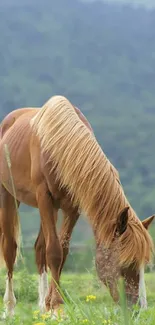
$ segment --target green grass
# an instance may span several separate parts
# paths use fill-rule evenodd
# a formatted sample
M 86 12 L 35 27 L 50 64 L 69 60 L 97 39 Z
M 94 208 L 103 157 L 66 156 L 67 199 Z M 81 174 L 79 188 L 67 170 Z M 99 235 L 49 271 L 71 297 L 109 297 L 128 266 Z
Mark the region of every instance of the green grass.
M 129 312 L 114 304 L 108 292 L 98 281 L 95 275 L 91 273 L 79 274 L 63 274 L 62 276 L 61 287 L 65 296 L 65 302 L 64 309 L 65 315 L 62 319 L 61 314 L 58 320 L 51 320 L 51 318 L 43 319 L 46 317 L 34 312 L 38 310 L 37 303 L 37 297 L 38 283 L 37 274 L 29 275 L 26 270 L 19 272 L 15 272 L 14 279 L 15 293 L 17 300 L 16 312 L 13 319 L 0 320 L 0 324 L 15 325 L 25 325 L 34 324 L 38 325 L 49 324 L 57 325 L 60 324 L 69 325 L 80 324 L 91 324 L 98 325 L 102 324 L 121 325 L 127 325 L 131 324 L 138 325 L 155 325 L 155 274 L 146 274 L 146 282 L 148 298 L 148 310 L 144 311 L 139 311 L 137 307 L 134 307 L 133 311 Z M 0 272 L 0 313 L 2 316 L 3 308 L 2 298 L 4 293 L 5 279 L 4 273 Z M 95 296 L 95 299 L 91 299 L 91 295 Z M 90 295 L 90 300 L 85 298 Z

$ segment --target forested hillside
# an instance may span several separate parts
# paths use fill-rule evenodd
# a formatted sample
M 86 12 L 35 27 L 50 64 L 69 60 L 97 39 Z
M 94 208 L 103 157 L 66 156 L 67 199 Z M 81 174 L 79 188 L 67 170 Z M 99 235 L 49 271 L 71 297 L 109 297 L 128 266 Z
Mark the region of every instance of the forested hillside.
M 2 0 L 0 4 L 0 98 L 0 120 L 9 112 L 17 107 L 30 106 L 41 106 L 51 95 L 60 94 L 67 96 L 74 104 L 80 108 L 92 124 L 97 138 L 103 149 L 120 173 L 122 183 L 129 199 L 139 216 L 143 218 L 155 212 L 155 41 L 155 10 L 148 11 L 145 7 L 136 8 L 114 4 L 106 4 L 102 2 L 82 2 L 74 0 L 46 0 L 42 1 L 12 0 Z M 23 207 L 23 225 L 27 239 L 36 230 L 36 218 L 29 218 L 29 213 L 36 215 L 36 210 L 30 211 Z M 86 227 L 79 225 L 80 232 L 75 233 L 75 238 L 89 236 Z

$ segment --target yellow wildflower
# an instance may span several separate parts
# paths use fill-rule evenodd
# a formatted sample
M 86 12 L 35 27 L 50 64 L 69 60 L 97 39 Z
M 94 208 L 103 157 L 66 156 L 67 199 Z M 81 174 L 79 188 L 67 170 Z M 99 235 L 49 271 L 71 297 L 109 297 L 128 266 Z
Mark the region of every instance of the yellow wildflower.
M 111 324 L 111 320 L 110 319 L 108 320 L 105 319 L 105 321 L 104 319 L 102 323 L 105 324 Z
M 82 320 L 82 322 L 83 324 L 87 324 L 89 322 L 88 319 L 86 319 Z
M 45 325 L 45 323 L 43 322 L 39 322 L 37 323 L 32 324 L 34 325 Z
M 33 312 L 33 315 L 36 316 L 41 312 L 38 310 L 37 310 Z
M 94 295 L 90 295 L 86 296 L 86 302 L 88 302 L 92 300 L 96 300 L 96 296 Z
M 34 320 L 38 319 L 40 312 L 41 311 L 37 310 L 33 312 L 33 319 L 36 319 Z
M 46 314 L 42 314 L 41 317 L 43 320 L 46 320 L 50 318 L 51 316 L 51 314 L 47 313 Z

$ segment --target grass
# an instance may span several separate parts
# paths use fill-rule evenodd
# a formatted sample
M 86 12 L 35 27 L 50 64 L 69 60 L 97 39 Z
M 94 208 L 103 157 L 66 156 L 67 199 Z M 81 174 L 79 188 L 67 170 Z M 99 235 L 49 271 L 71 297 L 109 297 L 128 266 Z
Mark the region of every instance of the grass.
M 155 274 L 146 274 L 146 282 L 149 308 L 145 311 L 139 311 L 136 305 L 131 312 L 127 312 L 124 308 L 122 303 L 122 308 L 114 304 L 108 292 L 98 281 L 95 275 L 89 273 L 81 274 L 63 274 L 61 284 L 62 289 L 65 296 L 65 302 L 64 309 L 65 315 L 62 319 L 61 312 L 58 320 L 52 320 L 49 314 L 40 315 L 37 305 L 37 297 L 38 283 L 37 274 L 31 275 L 25 270 L 19 272 L 15 272 L 14 278 L 15 294 L 17 299 L 17 303 L 15 315 L 13 319 L 0 320 L 0 324 L 13 325 L 33 325 L 44 325 L 49 324 L 58 325 L 91 324 L 98 325 L 103 324 L 110 325 L 128 325 L 132 324 L 137 325 L 155 325 Z M 3 309 L 2 297 L 4 293 L 5 279 L 4 273 L 0 272 L 0 315 L 2 315 Z

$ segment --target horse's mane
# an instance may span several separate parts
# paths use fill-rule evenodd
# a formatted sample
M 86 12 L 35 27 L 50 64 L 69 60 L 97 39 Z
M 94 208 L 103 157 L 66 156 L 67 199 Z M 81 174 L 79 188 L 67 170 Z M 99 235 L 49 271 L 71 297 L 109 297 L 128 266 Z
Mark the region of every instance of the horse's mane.
M 86 213 L 101 242 L 103 242 L 105 246 L 109 247 L 113 240 L 118 215 L 123 208 L 129 205 L 129 218 L 127 230 L 120 238 L 120 264 L 127 265 L 134 263 L 140 265 L 150 260 L 153 247 L 152 240 L 149 234 L 139 219 L 127 200 L 120 182 L 118 173 L 114 167 L 106 157 L 91 131 L 87 128 L 77 115 L 71 103 L 64 96 L 54 96 L 46 103 L 31 122 L 32 126 L 37 133 L 40 140 L 42 150 L 47 152 L 52 162 L 52 168 L 51 173 L 54 170 L 62 187 L 66 187 L 72 198 L 74 204 L 80 206 L 82 210 Z

